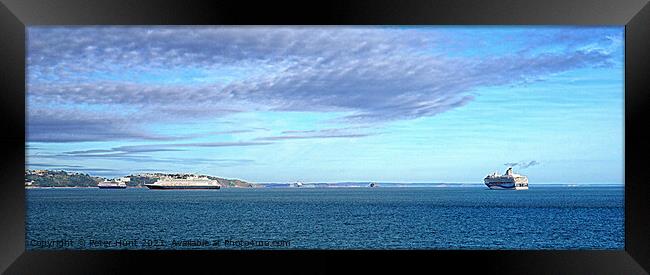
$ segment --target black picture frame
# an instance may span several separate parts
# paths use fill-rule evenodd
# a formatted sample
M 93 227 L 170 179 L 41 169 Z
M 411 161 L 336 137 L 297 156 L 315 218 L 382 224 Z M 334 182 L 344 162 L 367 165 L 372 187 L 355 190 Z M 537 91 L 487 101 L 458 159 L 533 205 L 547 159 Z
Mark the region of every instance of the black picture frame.
M 358 270 L 369 271 L 401 271 L 412 269 L 465 271 L 474 269 L 482 272 L 508 274 L 646 274 L 650 268 L 650 203 L 648 178 L 650 173 L 644 157 L 650 154 L 650 136 L 644 128 L 649 124 L 647 110 L 650 106 L 650 4 L 645 0 L 545 0 L 472 1 L 468 0 L 444 1 L 409 0 L 405 1 L 376 0 L 332 1 L 204 1 L 142 0 L 138 1 L 28 0 L 0 0 L 0 109 L 2 121 L 0 132 L 2 163 L 0 167 L 0 270 L 10 274 L 90 274 L 163 271 L 167 272 L 185 272 L 189 268 L 204 268 L 209 273 L 230 269 L 240 270 L 317 272 Z M 524 250 L 456 251 L 437 250 L 425 251 L 320 251 L 316 250 L 278 251 L 25 251 L 25 194 L 23 182 L 25 161 L 25 27 L 35 25 L 196 25 L 345 25 L 352 24 L 375 25 L 393 24 L 460 25 L 625 25 L 625 250 L 529 251 Z

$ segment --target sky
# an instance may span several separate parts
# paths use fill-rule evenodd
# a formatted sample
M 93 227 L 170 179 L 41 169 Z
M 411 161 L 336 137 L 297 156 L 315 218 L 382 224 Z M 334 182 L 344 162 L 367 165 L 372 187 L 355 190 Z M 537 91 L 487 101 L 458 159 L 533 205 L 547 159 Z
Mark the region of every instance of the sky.
M 334 182 L 361 181 L 419 183 L 480 183 L 487 174 L 513 166 L 516 173 L 527 175 L 530 183 L 592 183 L 624 184 L 624 26 L 309 26 L 122 26 L 46 27 L 32 26 L 27 29 L 26 162 L 29 169 L 52 169 L 81 172 L 96 176 L 113 177 L 145 172 L 196 173 L 256 182 Z

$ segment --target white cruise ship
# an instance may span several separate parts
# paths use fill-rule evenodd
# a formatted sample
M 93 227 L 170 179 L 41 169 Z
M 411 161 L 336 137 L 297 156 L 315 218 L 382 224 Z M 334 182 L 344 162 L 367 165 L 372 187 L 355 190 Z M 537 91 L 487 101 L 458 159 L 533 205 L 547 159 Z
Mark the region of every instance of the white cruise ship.
M 490 189 L 511 190 L 528 190 L 528 180 L 526 176 L 514 173 L 513 172 L 512 167 L 509 167 L 504 175 L 499 175 L 495 172 L 485 177 L 484 182 Z
M 213 180 L 204 176 L 185 175 L 177 177 L 166 177 L 159 180 L 153 183 L 144 185 L 150 189 L 220 189 L 221 187 L 217 180 Z

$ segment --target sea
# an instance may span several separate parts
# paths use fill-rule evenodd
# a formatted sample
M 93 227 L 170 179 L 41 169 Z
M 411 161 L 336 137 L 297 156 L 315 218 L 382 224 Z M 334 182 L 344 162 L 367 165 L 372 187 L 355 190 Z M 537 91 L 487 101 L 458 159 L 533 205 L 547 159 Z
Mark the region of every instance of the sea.
M 26 188 L 26 249 L 31 250 L 93 250 L 120 249 L 137 250 L 262 249 L 375 250 L 396 249 L 417 250 L 428 249 L 463 250 L 538 249 L 545 250 L 624 249 L 624 186 L 576 186 L 531 186 L 528 191 L 490 190 L 484 187 L 302 188 L 225 188 L 218 190 L 149 190 L 145 188 L 110 189 L 86 188 Z

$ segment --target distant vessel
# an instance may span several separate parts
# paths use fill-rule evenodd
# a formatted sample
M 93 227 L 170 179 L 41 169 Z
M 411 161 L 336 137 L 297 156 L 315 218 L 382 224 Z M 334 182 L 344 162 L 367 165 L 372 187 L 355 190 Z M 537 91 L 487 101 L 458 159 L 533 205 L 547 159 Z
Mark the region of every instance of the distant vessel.
M 368 187 L 375 188 L 373 187 L 377 187 L 379 186 L 375 183 L 370 183 Z
M 299 181 L 297 183 L 296 181 L 293 185 L 293 187 L 303 187 L 303 183 Z
M 512 167 L 509 167 L 504 175 L 499 175 L 495 172 L 485 177 L 484 181 L 485 185 L 491 189 L 512 190 L 528 190 L 528 180 L 526 176 L 518 174 L 513 173 Z
M 159 180 L 153 183 L 144 185 L 150 189 L 220 189 L 221 187 L 217 180 L 213 180 L 207 177 L 203 176 L 186 175 L 182 175 L 177 177 L 166 177 Z
M 118 180 L 114 180 L 108 181 L 110 180 L 104 180 L 104 181 L 98 184 L 97 186 L 102 189 L 123 189 L 127 187 L 126 183 L 124 181 Z

